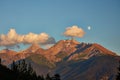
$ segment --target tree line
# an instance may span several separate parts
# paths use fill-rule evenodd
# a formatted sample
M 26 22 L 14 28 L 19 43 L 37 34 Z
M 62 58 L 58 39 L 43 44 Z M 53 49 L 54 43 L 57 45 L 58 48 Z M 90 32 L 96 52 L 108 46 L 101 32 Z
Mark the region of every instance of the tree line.
M 10 69 L 5 66 L 1 64 L 1 58 L 0 60 L 0 80 L 61 80 L 60 77 L 60 75 L 58 74 L 53 75 L 55 76 L 51 76 L 48 74 L 45 76 L 41 75 L 37 75 L 35 71 L 33 69 L 31 65 L 32 64 L 28 64 L 24 61 L 26 60 L 19 61 L 18 63 L 15 63 L 14 60 L 11 66 L 11 69 Z
M 25 60 L 20 61 L 17 63 L 14 62 L 14 60 L 11 66 L 11 69 L 10 69 L 5 66 L 1 64 L 1 58 L 0 60 L 0 80 L 61 80 L 60 77 L 60 75 L 59 74 L 55 74 L 55 75 L 51 77 L 48 73 L 46 76 L 41 75 L 37 75 L 35 71 L 33 69 L 31 65 L 32 64 L 26 64 Z M 118 70 L 118 72 L 116 76 L 116 80 L 120 80 L 120 60 L 119 63 L 119 67 L 117 68 Z
M 118 73 L 117 72 L 116 80 L 120 80 L 120 60 L 119 62 Z

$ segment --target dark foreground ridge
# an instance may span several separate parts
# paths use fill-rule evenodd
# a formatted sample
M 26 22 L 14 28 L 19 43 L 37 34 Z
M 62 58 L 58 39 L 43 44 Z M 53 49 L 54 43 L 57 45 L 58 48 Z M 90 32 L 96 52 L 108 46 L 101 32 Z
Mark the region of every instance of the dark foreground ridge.
M 46 76 L 41 75 L 37 75 L 35 71 L 33 69 L 30 64 L 28 66 L 25 61 L 26 60 L 21 60 L 23 61 L 19 61 L 19 63 L 17 63 L 13 62 L 11 68 L 12 69 L 7 68 L 7 67 L 2 65 L 1 63 L 0 66 L 0 80 L 60 80 L 60 75 L 59 74 L 55 74 L 55 75 L 51 77 L 48 73 Z

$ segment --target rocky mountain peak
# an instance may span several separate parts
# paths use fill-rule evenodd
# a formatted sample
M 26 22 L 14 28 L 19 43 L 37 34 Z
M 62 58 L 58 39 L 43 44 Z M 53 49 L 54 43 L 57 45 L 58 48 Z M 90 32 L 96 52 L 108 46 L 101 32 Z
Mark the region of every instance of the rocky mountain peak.
M 0 51 L 0 54 L 4 53 L 5 54 L 12 55 L 16 55 L 18 53 L 15 51 L 7 49 L 4 49 Z
M 20 52 L 21 53 L 33 53 L 37 51 L 39 48 L 40 50 L 40 48 L 39 44 L 33 43 L 35 44 L 33 44 L 27 49 Z
M 44 50 L 46 49 L 39 48 L 41 47 L 37 44 L 32 44 L 29 48 L 18 53 L 13 59 L 15 58 L 15 60 L 23 59 L 29 56 L 36 54 L 40 54 L 50 61 L 51 62 L 58 62 L 64 59 L 64 60 L 68 61 L 73 60 L 85 59 L 89 59 L 90 57 L 104 55 L 110 55 L 114 56 L 117 55 L 113 52 L 105 48 L 99 44 L 95 43 L 94 44 L 86 43 L 81 43 L 75 40 L 61 40 L 59 41 L 54 45 L 48 49 Z M 1 54 L 1 52 L 4 53 L 10 53 L 12 54 L 16 52 L 12 51 L 5 49 L 7 50 L 4 50 L 0 51 Z M 9 57 L 10 56 L 6 56 L 6 57 L 6 59 L 10 59 L 8 58 L 7 57 Z M 2 59 L 3 55 L 3 54 L 0 55 Z

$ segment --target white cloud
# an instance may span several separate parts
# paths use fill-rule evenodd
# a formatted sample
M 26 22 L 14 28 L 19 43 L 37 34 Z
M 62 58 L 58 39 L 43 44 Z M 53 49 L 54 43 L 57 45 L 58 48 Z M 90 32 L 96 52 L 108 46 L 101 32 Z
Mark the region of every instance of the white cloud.
M 75 26 L 74 24 L 74 26 L 66 28 L 66 31 L 64 33 L 65 36 L 70 37 L 76 37 L 80 38 L 84 36 L 85 33 L 83 29 L 78 27 L 79 26 Z
M 28 34 L 24 35 L 20 35 L 16 33 L 15 29 L 10 29 L 10 30 L 7 35 L 3 34 L 0 35 L 0 46 L 13 46 L 20 43 L 30 44 L 34 43 L 43 44 L 49 44 L 47 43 L 51 44 L 55 43 L 55 39 L 52 37 L 51 37 L 46 33 L 42 33 L 38 34 L 32 33 L 31 32 Z

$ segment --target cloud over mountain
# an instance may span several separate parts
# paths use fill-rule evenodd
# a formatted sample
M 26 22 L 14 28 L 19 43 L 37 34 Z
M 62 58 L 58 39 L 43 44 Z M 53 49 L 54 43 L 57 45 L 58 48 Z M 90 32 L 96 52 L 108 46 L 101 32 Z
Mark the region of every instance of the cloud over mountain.
M 74 26 L 66 28 L 66 30 L 63 34 L 65 35 L 63 36 L 72 37 L 76 37 L 80 38 L 84 36 L 85 33 L 83 29 L 78 27 L 79 26 L 74 25 Z
M 25 35 L 21 35 L 16 33 L 15 29 L 10 29 L 10 30 L 7 35 L 3 34 L 0 35 L 0 46 L 12 46 L 16 45 L 20 43 L 29 44 L 35 43 L 42 44 L 51 44 L 55 43 L 55 39 L 52 37 L 51 37 L 46 33 L 42 33 L 38 34 L 32 33 L 31 32 Z

